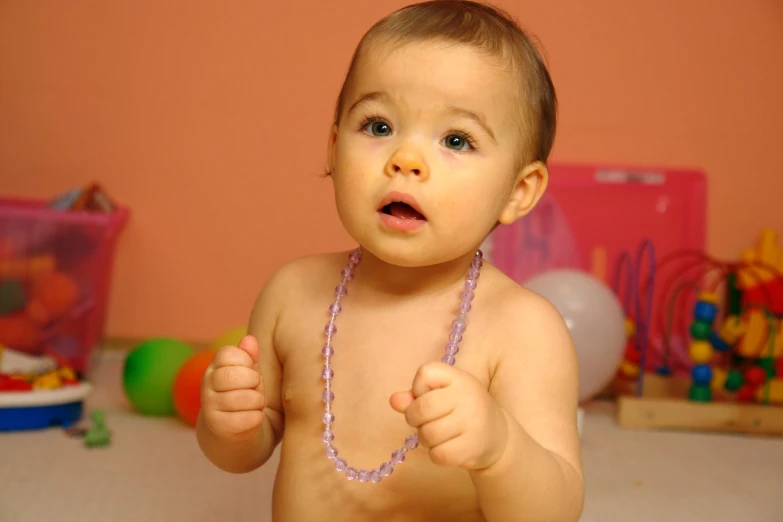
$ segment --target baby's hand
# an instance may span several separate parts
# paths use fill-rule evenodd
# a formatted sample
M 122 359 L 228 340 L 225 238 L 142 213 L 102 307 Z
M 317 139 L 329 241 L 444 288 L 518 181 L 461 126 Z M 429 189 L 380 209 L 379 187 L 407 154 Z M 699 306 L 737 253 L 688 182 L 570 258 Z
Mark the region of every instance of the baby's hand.
M 485 469 L 495 464 L 503 454 L 508 440 L 508 422 L 504 412 L 479 381 L 472 375 L 441 362 L 425 364 L 417 372 L 410 391 L 394 393 L 391 398 L 391 405 L 397 411 L 403 413 L 408 424 L 417 429 L 419 442 L 429 449 L 429 456 L 433 462 L 440 465 L 459 466 L 469 470 Z
M 244 336 L 238 347 L 226 346 L 219 350 L 205 373 L 202 383 L 201 396 L 202 414 L 205 425 L 218 437 L 234 441 L 248 440 L 256 434 L 263 421 L 264 416 L 263 409 L 266 404 L 264 393 L 263 379 L 257 367 L 259 348 L 257 340 L 251 336 Z

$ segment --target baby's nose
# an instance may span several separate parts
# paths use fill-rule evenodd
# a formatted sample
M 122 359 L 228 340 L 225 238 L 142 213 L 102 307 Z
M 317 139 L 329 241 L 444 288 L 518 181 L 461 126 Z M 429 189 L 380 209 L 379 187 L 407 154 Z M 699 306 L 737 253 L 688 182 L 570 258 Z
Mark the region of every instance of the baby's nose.
M 392 176 L 400 174 L 407 175 L 414 175 L 422 179 L 426 179 L 429 175 L 429 170 L 425 160 L 413 147 L 404 147 L 397 150 L 392 156 L 387 164 L 386 169 L 387 175 Z

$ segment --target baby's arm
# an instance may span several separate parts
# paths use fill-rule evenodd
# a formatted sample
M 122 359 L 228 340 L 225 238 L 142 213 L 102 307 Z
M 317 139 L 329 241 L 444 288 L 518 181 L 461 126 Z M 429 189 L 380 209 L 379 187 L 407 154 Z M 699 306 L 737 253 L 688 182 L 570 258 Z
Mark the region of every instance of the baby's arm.
M 497 463 L 487 469 L 470 472 L 487 522 L 525 521 L 546 522 L 577 522 L 583 509 L 584 487 L 576 419 L 577 413 L 578 375 L 576 357 L 568 330 L 556 310 L 547 301 L 525 292 L 503 319 L 508 342 L 500 349 L 496 368 L 489 391 L 504 411 L 508 424 L 508 442 L 503 455 Z
M 226 471 L 237 473 L 249 472 L 264 464 L 269 458 L 282 437 L 284 426 L 284 420 L 281 396 L 281 368 L 274 346 L 274 331 L 285 290 L 284 275 L 278 272 L 267 283 L 257 299 L 249 321 L 248 334 L 257 340 L 244 339 L 239 347 L 222 347 L 207 372 L 202 385 L 202 410 L 197 421 L 197 438 L 204 455 L 218 467 Z M 222 376 L 214 372 L 223 372 Z

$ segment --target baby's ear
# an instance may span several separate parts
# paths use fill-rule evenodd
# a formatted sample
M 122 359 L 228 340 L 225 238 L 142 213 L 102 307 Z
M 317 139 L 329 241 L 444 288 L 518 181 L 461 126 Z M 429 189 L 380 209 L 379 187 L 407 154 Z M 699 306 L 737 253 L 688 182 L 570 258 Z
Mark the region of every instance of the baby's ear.
M 329 134 L 327 149 L 327 168 L 325 172 L 326 176 L 331 176 L 334 171 L 335 161 L 336 148 L 337 136 L 337 126 L 336 124 L 331 127 Z
M 536 205 L 545 191 L 548 183 L 548 170 L 544 162 L 536 161 L 522 168 L 516 178 L 508 201 L 497 220 L 504 225 L 509 225 L 528 214 Z

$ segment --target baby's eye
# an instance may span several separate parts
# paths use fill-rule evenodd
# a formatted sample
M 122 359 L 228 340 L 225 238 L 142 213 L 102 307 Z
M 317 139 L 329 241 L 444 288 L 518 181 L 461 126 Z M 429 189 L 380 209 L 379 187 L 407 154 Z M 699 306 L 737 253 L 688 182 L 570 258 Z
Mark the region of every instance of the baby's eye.
M 456 134 L 452 134 L 444 138 L 444 143 L 446 147 L 450 148 L 457 151 L 467 151 L 473 148 L 472 142 L 469 137 Z
M 378 136 L 380 137 L 387 136 L 391 134 L 391 128 L 389 124 L 384 121 L 380 120 L 374 120 L 365 125 L 364 130 L 374 136 Z

